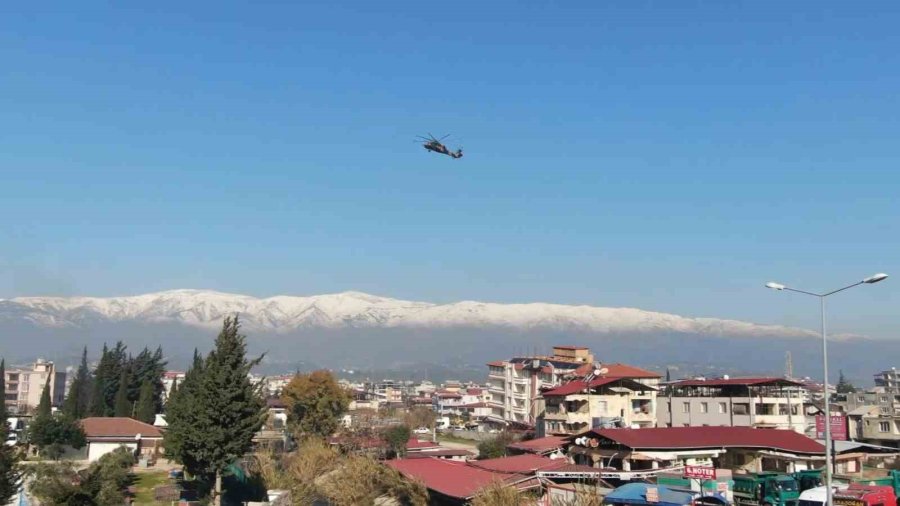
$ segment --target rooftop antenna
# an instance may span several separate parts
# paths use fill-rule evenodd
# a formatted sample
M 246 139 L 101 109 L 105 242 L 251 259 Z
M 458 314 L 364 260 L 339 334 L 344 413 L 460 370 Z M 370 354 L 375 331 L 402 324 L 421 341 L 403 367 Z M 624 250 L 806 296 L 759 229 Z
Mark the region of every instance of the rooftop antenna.
M 790 351 L 786 351 L 786 356 L 785 373 L 787 379 L 793 379 L 793 372 L 792 355 Z

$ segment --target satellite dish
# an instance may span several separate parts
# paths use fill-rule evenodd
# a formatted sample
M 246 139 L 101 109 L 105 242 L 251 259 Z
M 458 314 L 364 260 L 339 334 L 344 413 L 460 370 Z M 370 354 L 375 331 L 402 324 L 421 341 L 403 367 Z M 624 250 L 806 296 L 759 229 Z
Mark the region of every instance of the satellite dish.
M 608 368 L 602 367 L 596 370 L 595 371 L 595 375 L 604 375 L 608 373 L 609 372 Z

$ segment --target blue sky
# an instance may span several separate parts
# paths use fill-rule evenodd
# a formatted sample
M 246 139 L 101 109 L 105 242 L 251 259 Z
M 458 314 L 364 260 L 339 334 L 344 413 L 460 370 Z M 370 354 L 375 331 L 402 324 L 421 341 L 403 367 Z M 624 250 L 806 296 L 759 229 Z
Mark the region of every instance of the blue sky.
M 158 2 L 147 8 L 97 3 L 6 6 L 0 17 L 0 214 L 0 297 L 42 294 L 123 295 L 189 286 L 258 295 L 326 293 L 351 289 L 420 300 L 546 301 L 617 306 L 815 327 L 816 301 L 763 290 L 769 278 L 817 291 L 879 271 L 900 274 L 899 143 L 900 113 L 900 5 L 896 2 L 541 2 L 349 2 L 242 4 L 227 2 Z M 900 329 L 897 282 L 890 281 L 843 294 L 832 302 L 834 330 L 892 338 Z M 411 139 L 425 132 L 454 134 L 449 146 L 464 145 L 466 157 L 456 160 L 427 153 Z

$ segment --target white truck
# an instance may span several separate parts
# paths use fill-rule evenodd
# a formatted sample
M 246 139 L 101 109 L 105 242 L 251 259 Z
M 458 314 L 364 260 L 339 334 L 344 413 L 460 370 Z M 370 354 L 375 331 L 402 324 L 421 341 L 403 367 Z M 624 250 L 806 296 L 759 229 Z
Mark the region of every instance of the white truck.
M 826 486 L 820 486 L 805 491 L 800 494 L 798 506 L 823 506 L 826 501 Z M 849 485 L 836 483 L 833 486 L 833 492 L 846 489 Z

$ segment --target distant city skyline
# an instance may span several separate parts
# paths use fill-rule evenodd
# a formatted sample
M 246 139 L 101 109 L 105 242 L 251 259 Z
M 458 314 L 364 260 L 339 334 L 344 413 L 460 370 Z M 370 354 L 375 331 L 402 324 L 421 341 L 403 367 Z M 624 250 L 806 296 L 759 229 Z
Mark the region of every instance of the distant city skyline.
M 417 301 L 545 302 L 618 307 L 817 329 L 816 301 L 764 289 L 771 280 L 815 291 L 837 287 L 880 271 L 900 276 L 899 146 L 895 140 L 900 116 L 900 5 L 892 2 L 722 5 L 708 1 L 689 5 L 501 2 L 406 8 L 357 2 L 311 6 L 249 7 L 202 2 L 154 9 L 110 5 L 51 10 L 26 4 L 0 18 L 0 52 L 6 71 L 0 90 L 5 129 L 0 139 L 0 298 L 34 295 L 119 296 L 182 288 L 210 289 L 256 296 L 325 294 L 351 290 Z M 830 299 L 829 330 L 889 339 L 900 335 L 898 278 Z M 427 132 L 451 135 L 467 154 L 459 161 L 428 153 L 412 139 Z

